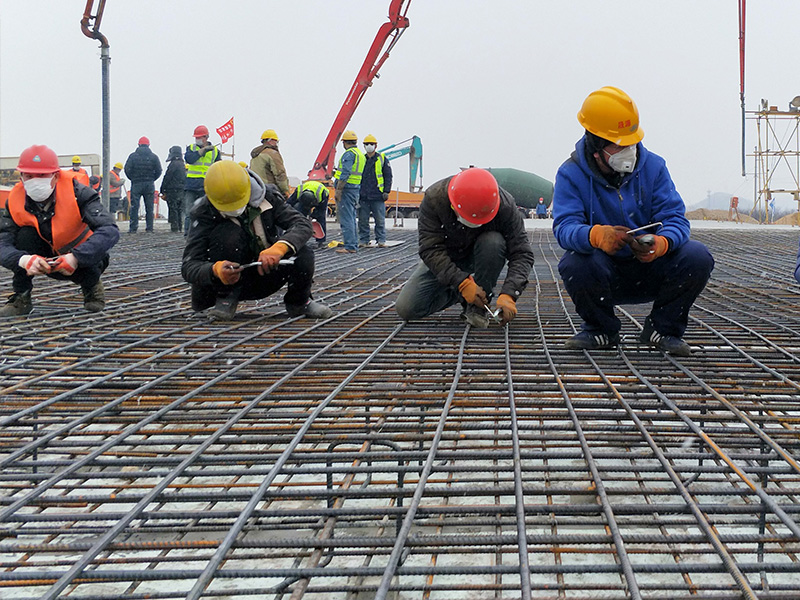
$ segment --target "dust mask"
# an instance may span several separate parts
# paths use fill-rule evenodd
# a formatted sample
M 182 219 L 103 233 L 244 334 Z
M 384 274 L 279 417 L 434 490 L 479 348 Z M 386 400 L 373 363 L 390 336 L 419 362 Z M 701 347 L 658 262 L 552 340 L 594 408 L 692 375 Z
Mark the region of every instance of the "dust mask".
M 369 153 L 374 152 L 376 149 L 376 145 L 374 144 L 365 144 L 364 147 L 366 152 Z
M 479 224 L 472 223 L 468 221 L 456 213 L 456 217 L 458 222 L 465 226 L 469 228 L 478 228 L 482 226 Z
M 246 205 L 238 209 L 227 211 L 219 211 L 222 216 L 234 218 L 238 217 L 243 214 L 247 205 Z
M 637 158 L 636 145 L 627 146 L 627 147 L 614 154 L 609 154 L 604 150 L 607 160 L 608 166 L 615 171 L 619 173 L 632 173 L 635 167 Z
M 27 196 L 37 203 L 45 202 L 52 194 L 54 189 L 52 185 L 52 177 L 48 178 L 44 177 L 35 177 L 27 180 L 23 182 L 24 188 Z

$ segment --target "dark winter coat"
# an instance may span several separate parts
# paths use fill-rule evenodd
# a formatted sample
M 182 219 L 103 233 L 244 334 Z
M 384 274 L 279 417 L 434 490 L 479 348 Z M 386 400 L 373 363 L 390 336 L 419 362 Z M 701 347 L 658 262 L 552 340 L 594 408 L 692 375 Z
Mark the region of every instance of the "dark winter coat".
M 124 166 L 124 170 L 131 183 L 151 183 L 160 177 L 162 170 L 160 161 L 156 155 L 150 150 L 149 146 L 144 145 L 140 145 L 134 152 L 130 154 Z
M 170 161 L 160 187 L 160 192 L 164 194 L 182 194 L 184 187 L 186 175 L 186 170 L 184 162 L 179 159 Z
M 370 201 L 384 201 L 383 194 L 387 194 L 391 191 L 393 180 L 393 175 L 390 160 L 384 158 L 381 171 L 384 181 L 381 189 L 378 185 L 376 170 L 376 162 L 380 154 L 376 152 L 372 157 L 365 154 L 366 159 L 361 182 L 359 195 L 361 200 Z
M 489 223 L 476 228 L 466 227 L 458 221 L 449 201 L 447 189 L 451 177 L 432 184 L 426 191 L 420 206 L 420 214 L 418 222 L 419 254 L 424 263 L 442 284 L 456 288 L 470 275 L 455 264 L 468 258 L 478 236 L 486 231 L 498 231 L 505 239 L 508 270 L 501 292 L 517 299 L 527 286 L 529 274 L 534 262 L 534 255 L 524 228 L 524 224 L 513 197 L 500 187 L 500 206 L 496 215 Z

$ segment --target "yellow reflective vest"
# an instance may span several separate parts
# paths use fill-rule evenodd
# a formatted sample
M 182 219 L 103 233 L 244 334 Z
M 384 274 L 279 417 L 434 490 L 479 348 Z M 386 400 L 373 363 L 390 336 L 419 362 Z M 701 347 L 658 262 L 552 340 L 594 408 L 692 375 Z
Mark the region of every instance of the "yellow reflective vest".
M 314 180 L 310 180 L 303 183 L 296 188 L 296 197 L 299 198 L 305 191 L 309 191 L 313 193 L 315 197 L 315 204 L 321 204 L 324 200 L 324 196 L 326 192 L 326 188 L 321 182 Z
M 212 151 L 206 153 L 200 156 L 197 162 L 191 164 L 187 163 L 187 169 L 186 174 L 187 178 L 205 178 L 207 172 L 209 168 L 215 161 L 219 155 L 219 149 L 214 147 Z M 189 150 L 199 152 L 199 146 L 193 144 L 189 146 Z
M 342 162 L 345 155 L 349 152 L 354 154 L 354 162 L 349 176 L 345 182 L 349 184 L 360 185 L 365 161 L 365 155 L 356 147 L 354 146 L 347 149 L 340 158 L 338 167 L 334 172 L 334 176 L 337 180 L 341 178 L 342 170 Z

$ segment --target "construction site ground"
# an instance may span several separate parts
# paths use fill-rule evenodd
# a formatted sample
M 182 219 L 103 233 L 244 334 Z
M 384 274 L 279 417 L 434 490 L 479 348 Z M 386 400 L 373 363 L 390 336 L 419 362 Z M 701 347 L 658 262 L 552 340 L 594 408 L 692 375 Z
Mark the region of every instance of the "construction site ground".
M 108 307 L 100 314 L 85 313 L 77 286 L 37 277 L 32 314 L 0 321 L 0 598 L 149 599 L 193 598 L 370 599 L 791 599 L 800 599 L 800 287 L 792 277 L 799 239 L 796 228 L 694 223 L 693 237 L 709 246 L 717 263 L 712 278 L 693 308 L 685 338 L 695 350 L 690 358 L 673 358 L 637 342 L 647 305 L 619 307 L 625 340 L 617 351 L 575 352 L 562 347 L 581 325 L 557 272 L 560 250 L 546 221 L 527 221 L 536 262 L 516 320 L 507 328 L 472 329 L 461 320 L 458 306 L 418 322 L 401 322 L 392 301 L 418 261 L 414 221 L 406 220 L 403 228 L 389 228 L 389 239 L 404 243 L 342 255 L 327 249 L 316 251 L 315 297 L 336 311 L 328 321 L 287 318 L 280 295 L 242 304 L 233 322 L 210 322 L 190 309 L 189 287 L 179 276 L 184 237 L 159 228 L 155 233 L 123 234 L 104 278 Z M 10 272 L 2 270 L 0 289 L 10 291 Z

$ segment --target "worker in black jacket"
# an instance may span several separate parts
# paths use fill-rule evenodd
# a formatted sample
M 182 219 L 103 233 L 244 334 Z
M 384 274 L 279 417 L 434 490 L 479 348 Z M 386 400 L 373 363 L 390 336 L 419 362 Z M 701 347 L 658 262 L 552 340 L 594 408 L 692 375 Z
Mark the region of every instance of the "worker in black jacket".
M 183 256 L 182 275 L 192 286 L 192 307 L 196 312 L 211 308 L 208 317 L 220 320 L 231 320 L 234 316 L 239 300 L 260 299 L 272 295 L 287 284 L 284 302 L 289 317 L 328 318 L 333 313 L 328 307 L 311 299 L 311 289 L 314 270 L 314 252 L 305 245 L 313 231 L 308 219 L 286 204 L 284 196 L 275 185 L 266 185 L 252 172 L 231 161 L 220 161 L 212 164 L 206 174 L 204 184 L 205 195 L 196 202 L 191 211 L 192 222 Z M 252 268 L 239 268 L 254 262 L 260 263 Z M 280 262 L 291 259 L 290 264 Z
M 166 160 L 169 164 L 162 180 L 160 188 L 161 197 L 167 202 L 169 223 L 172 232 L 181 232 L 183 228 L 183 193 L 186 175 L 186 170 L 182 155 L 180 146 L 171 146 Z
M 503 325 L 516 317 L 516 301 L 527 286 L 529 273 L 534 263 L 534 255 L 513 197 L 499 186 L 491 173 L 482 169 L 470 168 L 454 176 L 441 180 L 428 188 L 421 203 L 418 227 L 420 264 L 403 287 L 396 301 L 396 310 L 403 320 L 419 319 L 460 302 L 465 307 L 461 317 L 473 326 L 484 328 L 489 324 L 488 307 L 501 270 L 508 261 L 507 274 L 496 303 Z
M 146 218 L 146 231 L 153 232 L 155 189 L 154 182 L 161 176 L 162 170 L 158 157 L 151 151 L 149 138 L 143 136 L 139 139 L 137 149 L 131 153 L 125 163 L 124 170 L 131 183 L 129 229 L 129 233 L 136 233 L 138 229 L 139 213 L 139 201 L 141 197 L 144 202 Z

